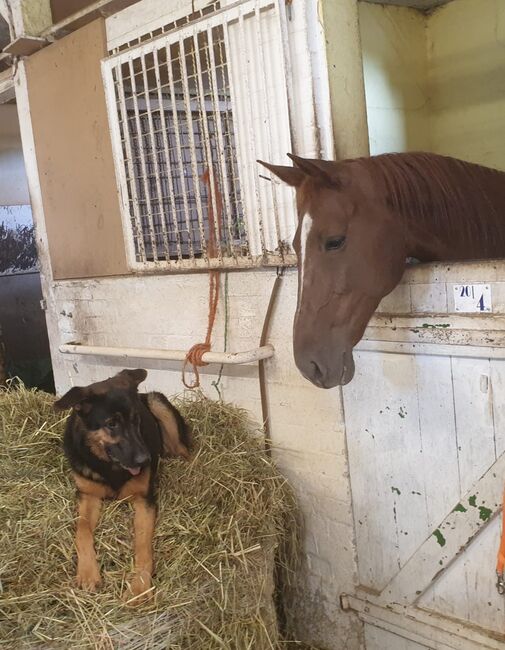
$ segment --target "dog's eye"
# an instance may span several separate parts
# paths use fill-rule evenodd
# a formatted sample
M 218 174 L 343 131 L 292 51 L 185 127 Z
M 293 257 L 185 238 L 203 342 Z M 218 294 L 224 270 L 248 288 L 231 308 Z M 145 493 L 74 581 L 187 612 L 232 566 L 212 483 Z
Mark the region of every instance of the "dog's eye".
M 346 236 L 341 236 L 339 237 L 331 237 L 326 240 L 325 245 L 325 251 L 329 251 L 341 249 L 344 244 L 346 240 Z
M 105 424 L 107 428 L 112 429 L 113 429 L 116 427 L 118 423 L 116 419 L 115 418 L 111 418 L 107 420 Z

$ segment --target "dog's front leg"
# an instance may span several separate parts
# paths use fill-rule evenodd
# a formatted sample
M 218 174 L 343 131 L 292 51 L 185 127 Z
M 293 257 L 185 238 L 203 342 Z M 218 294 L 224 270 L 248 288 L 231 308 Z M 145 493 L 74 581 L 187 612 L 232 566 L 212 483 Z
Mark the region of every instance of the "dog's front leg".
M 135 497 L 133 501 L 134 513 L 135 553 L 135 573 L 131 585 L 131 595 L 135 597 L 143 593 L 151 587 L 151 580 L 153 569 L 153 559 L 152 542 L 154 533 L 156 513 L 156 509 L 154 505 L 148 502 L 147 499 L 140 495 Z M 135 602 L 139 602 L 136 598 Z
M 100 515 L 102 500 L 98 497 L 83 493 L 79 493 L 78 502 L 78 514 L 76 536 L 77 562 L 77 585 L 82 588 L 89 591 L 95 591 L 99 585 L 101 580 L 94 545 L 93 534 Z

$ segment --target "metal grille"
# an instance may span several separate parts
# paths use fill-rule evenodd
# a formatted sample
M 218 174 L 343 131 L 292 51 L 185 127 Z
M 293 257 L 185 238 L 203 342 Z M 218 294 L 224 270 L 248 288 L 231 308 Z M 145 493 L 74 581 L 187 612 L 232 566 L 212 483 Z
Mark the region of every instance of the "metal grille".
M 274 253 L 276 264 L 289 250 L 289 243 L 282 241 L 277 211 L 277 188 L 266 182 L 259 191 L 255 159 L 261 155 L 271 158 L 271 151 L 254 142 L 254 119 L 260 119 L 259 128 L 267 129 L 267 99 L 257 93 L 267 93 L 267 83 L 260 77 L 268 72 L 260 63 L 258 80 L 249 80 L 248 75 L 258 76 L 258 47 L 283 49 L 279 38 L 273 41 L 271 24 L 266 33 L 271 42 L 264 44 L 262 20 L 271 17 L 273 3 L 262 8 L 260 2 L 247 2 L 233 14 L 227 12 L 112 57 L 103 64 L 116 161 L 126 233 L 130 244 L 130 260 L 134 267 L 198 268 L 204 266 L 248 266 L 266 260 L 269 252 Z M 261 212 L 273 209 L 273 224 L 262 223 Z M 270 147 L 271 133 L 262 133 L 263 140 Z M 252 100 L 258 104 L 256 117 L 246 113 L 256 111 Z M 235 58 L 233 69 L 228 65 L 230 56 Z

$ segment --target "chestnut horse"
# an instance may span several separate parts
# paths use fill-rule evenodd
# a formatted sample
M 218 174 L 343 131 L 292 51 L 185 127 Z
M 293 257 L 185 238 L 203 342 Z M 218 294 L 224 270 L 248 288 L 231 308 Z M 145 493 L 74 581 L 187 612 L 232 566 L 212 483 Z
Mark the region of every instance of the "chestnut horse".
M 258 161 L 289 185 L 295 187 L 299 222 L 294 241 L 298 262 L 298 300 L 294 324 L 294 353 L 296 364 L 303 375 L 318 387 L 327 388 L 348 383 L 354 375 L 353 347 L 359 342 L 372 315 L 380 302 L 401 280 L 409 256 L 421 261 L 482 259 L 505 257 L 505 172 L 430 153 L 398 153 L 336 162 L 306 159 L 290 155 L 295 167 L 278 166 Z

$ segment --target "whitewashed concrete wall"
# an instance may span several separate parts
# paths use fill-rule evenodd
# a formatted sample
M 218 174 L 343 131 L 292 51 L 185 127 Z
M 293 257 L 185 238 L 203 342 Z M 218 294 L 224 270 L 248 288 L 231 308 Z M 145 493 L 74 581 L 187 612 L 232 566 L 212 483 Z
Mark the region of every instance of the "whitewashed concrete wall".
M 12 104 L 1 104 L 0 109 L 0 206 L 28 205 L 30 203 L 27 180 L 24 165 L 18 118 L 16 106 Z
M 430 149 L 428 102 L 426 40 L 426 19 L 424 15 L 410 8 L 370 4 L 361 1 L 359 8 L 360 27 L 363 53 L 363 61 L 371 155 L 387 152 Z
M 395 151 L 428 150 L 505 170 L 505 130 L 502 123 L 505 110 L 505 61 L 503 55 L 505 40 L 505 3 L 501 0 L 456 0 L 426 16 L 410 8 L 360 3 L 360 25 L 371 154 Z
M 353 589 L 356 577 L 353 543 L 353 527 L 340 390 L 322 391 L 315 388 L 301 377 L 293 362 L 291 329 L 297 290 L 296 271 L 290 270 L 284 277 L 272 321 L 270 340 L 277 352 L 266 366 L 275 459 L 294 487 L 304 513 L 306 529 L 305 546 L 306 571 L 302 580 L 305 592 L 300 591 L 299 606 L 300 633 L 306 639 L 336 650 L 360 648 L 360 629 L 352 615 L 339 611 L 339 594 Z M 57 335 L 51 339 L 57 387 L 60 393 L 73 385 L 84 384 L 107 377 L 123 367 L 121 363 L 99 358 L 64 357 L 56 351 L 59 344 L 77 340 L 99 345 L 174 348 L 186 349 L 204 337 L 207 319 L 207 274 L 61 282 L 52 284 L 48 309 L 57 323 Z M 271 271 L 229 273 L 229 350 L 246 350 L 257 346 L 275 274 Z M 248 409 L 258 422 L 262 421 L 257 366 L 244 366 L 224 370 L 221 389 L 224 398 Z M 182 392 L 181 363 L 137 362 L 150 371 L 144 388 L 162 390 L 171 395 Z M 210 366 L 202 371 L 202 386 L 209 396 L 218 397 L 213 385 L 219 367 Z M 214 340 L 214 350 L 223 350 L 224 296 L 222 292 Z
M 300 638 L 330 650 L 358 650 L 363 644 L 362 627 L 354 614 L 340 611 L 339 596 L 342 592 L 353 592 L 357 574 L 341 390 L 320 391 L 301 378 L 293 363 L 291 330 L 296 298 L 296 272 L 288 271 L 284 279 L 272 323 L 270 340 L 276 348 L 276 355 L 266 366 L 274 456 L 295 489 L 305 518 L 305 566 L 301 576 L 297 612 Z M 65 282 L 52 282 L 37 163 L 37 156 L 30 125 L 30 107 L 23 64 L 21 62 L 17 82 L 17 99 L 22 119 L 22 134 L 39 245 L 49 333 L 57 390 L 61 393 L 73 385 L 84 384 L 109 376 L 123 366 L 102 358 L 63 357 L 58 351 L 59 345 L 74 340 L 100 345 L 172 348 L 187 349 L 204 337 L 207 320 L 207 274 L 140 276 Z M 333 123 L 342 126 L 338 150 L 349 156 L 363 154 L 365 128 L 362 111 L 355 111 L 356 104 L 362 105 L 362 78 L 348 62 L 360 62 L 356 0 L 341 0 L 337 22 L 329 9 L 332 0 L 319 3 L 326 17 L 325 32 L 327 38 L 347 42 L 345 67 L 334 52 L 335 71 L 331 76 Z M 229 350 L 242 350 L 257 346 L 275 274 L 272 270 L 229 273 Z M 225 369 L 222 384 L 222 397 L 248 409 L 259 423 L 261 416 L 257 367 Z M 157 388 L 171 395 L 182 390 L 180 364 L 145 363 L 138 361 L 150 371 L 145 388 Z M 127 10 L 137 35 L 140 23 L 159 20 L 159 12 L 168 11 L 162 0 L 145 0 Z M 210 367 L 202 373 L 202 383 L 207 395 L 218 396 L 213 385 L 218 368 Z M 224 312 L 221 300 L 213 349 L 223 349 Z M 293 45 L 294 51 L 305 50 L 308 57 L 314 55 L 309 47 L 303 48 L 308 30 L 299 30 Z M 296 125 L 298 151 L 310 155 L 304 144 L 307 133 L 306 124 Z M 108 20 L 109 37 L 125 38 L 117 19 Z M 321 33 L 318 18 L 313 16 L 310 33 Z M 327 134 L 321 141 L 322 153 L 329 155 Z M 344 94 L 348 96 L 351 88 L 351 98 L 343 108 L 338 99 Z M 294 26 L 302 5 L 294 3 Z M 186 3 L 178 0 L 169 10 L 179 9 Z M 328 115 L 319 115 L 319 127 Z
M 505 104 L 505 3 L 501 0 L 457 0 L 435 12 L 428 20 L 428 44 L 432 150 L 436 152 L 463 158 L 474 162 L 505 169 L 505 130 L 504 126 Z

